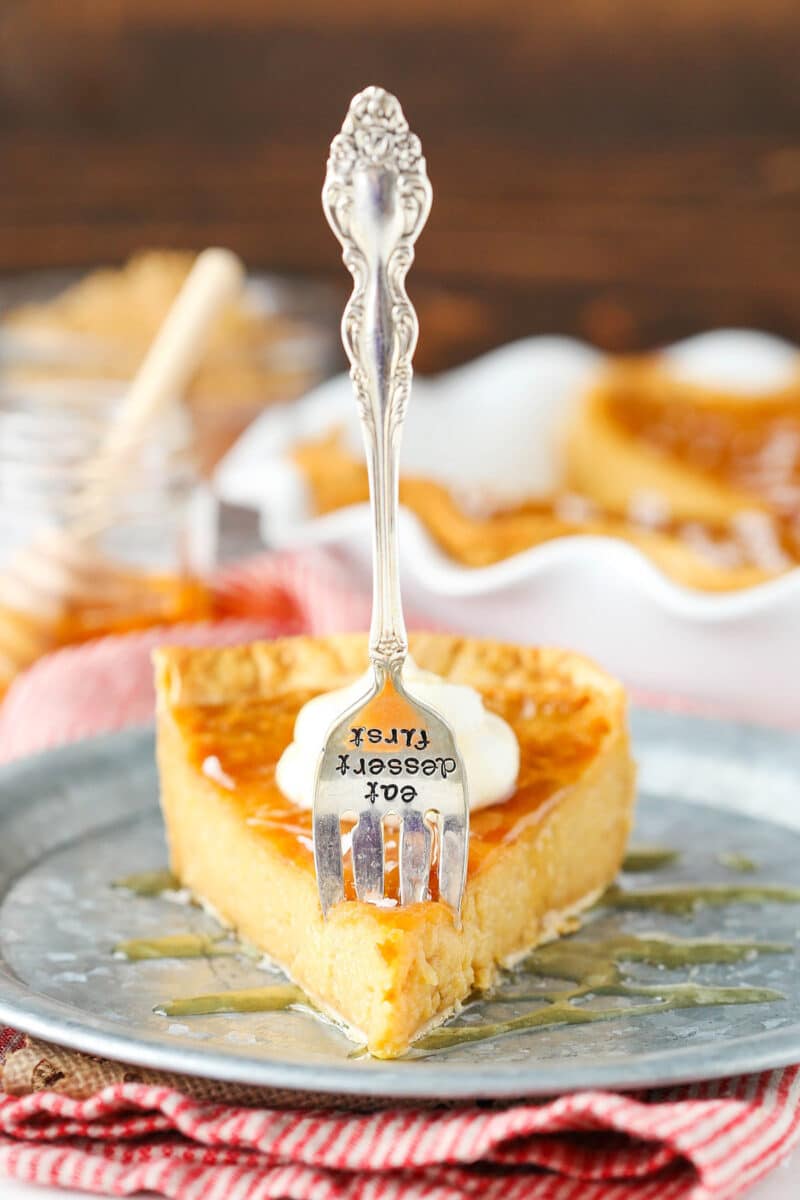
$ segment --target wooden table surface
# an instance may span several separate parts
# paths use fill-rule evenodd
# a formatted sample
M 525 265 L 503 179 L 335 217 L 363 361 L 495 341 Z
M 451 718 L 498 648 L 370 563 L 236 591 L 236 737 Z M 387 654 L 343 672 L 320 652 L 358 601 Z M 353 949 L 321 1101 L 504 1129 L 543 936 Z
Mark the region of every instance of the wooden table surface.
M 510 337 L 534 331 L 572 332 L 614 349 L 644 346 L 716 324 L 756 325 L 800 339 L 800 86 L 800 7 L 795 0 L 415 0 L 390 5 L 359 0 L 2 0 L 0 21 L 0 270 L 117 260 L 140 245 L 229 243 L 256 266 L 319 274 L 347 284 L 318 200 L 328 146 L 353 92 L 374 81 L 396 91 L 423 141 L 435 190 L 434 211 L 419 246 L 412 288 L 421 299 L 426 332 L 419 365 L 428 370 Z

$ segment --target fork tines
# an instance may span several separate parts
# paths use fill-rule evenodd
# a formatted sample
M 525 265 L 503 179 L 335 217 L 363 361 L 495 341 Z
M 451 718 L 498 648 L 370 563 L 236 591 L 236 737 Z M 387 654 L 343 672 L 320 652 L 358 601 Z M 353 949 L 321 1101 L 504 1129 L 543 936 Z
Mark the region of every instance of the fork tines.
M 464 885 L 467 856 L 467 796 L 462 762 L 450 726 L 427 706 L 386 683 L 380 696 L 375 692 L 339 721 L 330 733 L 318 769 L 314 811 L 314 850 L 323 913 L 346 898 L 345 861 L 349 846 L 355 895 L 363 901 L 409 904 L 429 899 L 433 891 L 458 914 Z M 387 850 L 398 866 L 399 882 L 395 885 L 386 864 Z M 342 821 L 356 820 L 349 834 L 343 833 Z M 387 708 L 394 710 L 391 724 L 381 719 Z M 396 853 L 392 855 L 392 843 L 396 838 Z M 432 871 L 436 886 L 431 888 Z

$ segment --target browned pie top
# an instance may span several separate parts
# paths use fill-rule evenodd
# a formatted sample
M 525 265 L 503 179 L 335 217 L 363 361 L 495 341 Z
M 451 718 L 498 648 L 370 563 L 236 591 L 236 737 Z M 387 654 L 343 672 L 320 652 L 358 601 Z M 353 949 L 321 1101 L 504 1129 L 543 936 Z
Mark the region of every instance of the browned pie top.
M 360 635 L 343 635 L 320 639 L 302 637 L 227 649 L 167 648 L 156 653 L 159 706 L 169 711 L 178 728 L 191 763 L 224 796 L 241 807 L 246 821 L 284 855 L 312 872 L 311 814 L 285 798 L 275 783 L 275 767 L 284 748 L 290 743 L 298 710 L 309 698 L 354 680 L 366 667 L 366 639 Z M 480 690 L 487 707 L 504 717 L 514 729 L 521 745 L 521 767 L 517 791 L 509 801 L 474 812 L 471 817 L 469 872 L 475 875 L 499 845 L 515 837 L 582 774 L 612 738 L 623 731 L 625 700 L 622 687 L 585 659 L 566 652 L 509 646 L 446 635 L 422 634 L 411 638 L 413 656 L 421 667 Z M 391 892 L 394 845 L 386 845 L 390 871 L 387 887 Z

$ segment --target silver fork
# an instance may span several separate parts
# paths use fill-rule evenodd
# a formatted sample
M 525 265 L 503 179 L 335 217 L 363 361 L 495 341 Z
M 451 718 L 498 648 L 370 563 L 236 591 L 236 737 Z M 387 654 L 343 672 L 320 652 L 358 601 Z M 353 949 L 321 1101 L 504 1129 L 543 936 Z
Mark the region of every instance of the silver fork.
M 359 899 L 379 903 L 385 892 L 385 818 L 398 824 L 399 888 L 401 905 L 429 899 L 434 836 L 436 830 L 439 896 L 459 915 L 466 877 L 469 809 L 464 768 L 451 727 L 435 710 L 414 698 L 402 679 L 408 644 L 401 602 L 397 530 L 400 435 L 409 397 L 418 323 L 403 282 L 414 257 L 414 243 L 430 211 L 431 191 L 419 139 L 411 132 L 395 97 L 373 86 L 354 97 L 340 133 L 332 142 L 323 192 L 324 213 L 343 248 L 343 260 L 354 277 L 354 289 L 343 315 L 342 332 L 366 445 L 373 521 L 373 607 L 369 646 L 372 679 L 361 698 L 331 727 L 317 768 L 313 813 L 314 852 L 322 914 L 345 898 L 341 821 L 346 814 L 356 818 L 351 844 L 355 890 Z

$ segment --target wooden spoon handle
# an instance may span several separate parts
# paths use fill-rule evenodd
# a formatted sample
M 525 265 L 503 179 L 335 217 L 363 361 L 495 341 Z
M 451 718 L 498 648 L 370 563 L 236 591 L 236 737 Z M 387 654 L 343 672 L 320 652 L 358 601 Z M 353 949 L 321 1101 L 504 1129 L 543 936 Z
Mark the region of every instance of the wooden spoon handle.
M 226 249 L 210 248 L 199 255 L 153 341 L 122 403 L 114 425 L 98 451 L 85 466 L 86 481 L 76 505 L 76 518 L 70 531 L 77 536 L 89 536 L 98 520 L 98 508 L 130 481 L 122 462 L 140 443 L 149 426 L 183 393 L 207 346 L 208 333 L 223 307 L 238 295 L 244 278 L 244 269 L 239 257 Z

